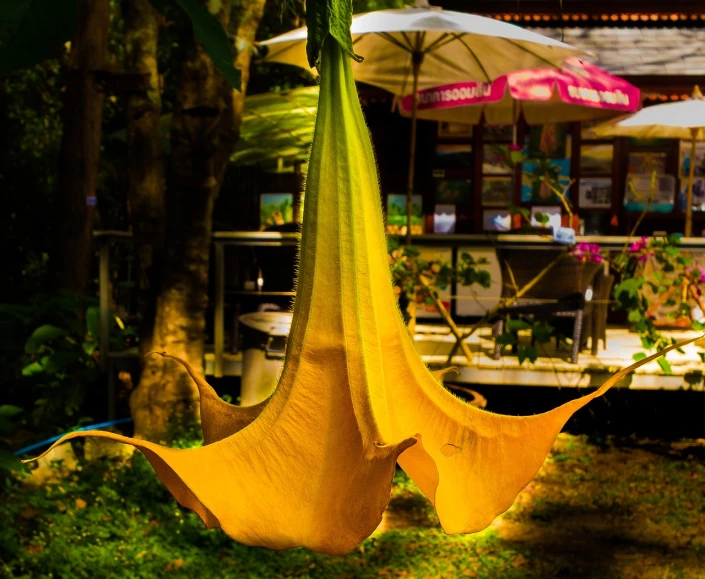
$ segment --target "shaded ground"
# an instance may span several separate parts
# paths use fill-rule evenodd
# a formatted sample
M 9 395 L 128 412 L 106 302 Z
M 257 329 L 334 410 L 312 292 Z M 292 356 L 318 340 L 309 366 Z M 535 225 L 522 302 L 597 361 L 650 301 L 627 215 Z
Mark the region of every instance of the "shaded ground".
M 390 505 L 377 532 L 348 557 L 325 557 L 300 549 L 280 553 L 238 545 L 218 531 L 206 532 L 196 516 L 178 507 L 157 482 L 145 460 L 138 454 L 122 467 L 108 462 L 87 463 L 59 484 L 35 491 L 13 482 L 5 487 L 0 505 L 0 521 L 13 524 L 0 525 L 0 577 L 177 577 L 276 578 L 477 577 L 517 578 L 530 577 L 611 578 L 705 578 L 705 439 L 674 443 L 629 439 L 595 443 L 582 436 L 561 435 L 545 467 L 512 507 L 487 530 L 472 536 L 444 536 L 430 505 L 403 473 L 398 472 Z
M 626 439 L 600 444 L 588 443 L 587 438 L 562 434 L 536 480 L 521 494 L 513 507 L 492 525 L 500 540 L 495 547 L 520 554 L 513 557 L 512 567 L 526 576 L 625 578 L 705 577 L 705 440 L 666 443 L 657 441 Z M 425 506 L 412 491 L 397 491 L 385 517 L 385 528 L 401 528 L 437 524 L 433 512 L 423 512 Z

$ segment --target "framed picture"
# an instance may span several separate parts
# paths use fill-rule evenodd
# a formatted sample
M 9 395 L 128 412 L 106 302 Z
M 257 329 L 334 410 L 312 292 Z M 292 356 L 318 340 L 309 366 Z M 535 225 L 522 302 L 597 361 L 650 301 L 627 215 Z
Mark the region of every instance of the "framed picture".
M 473 133 L 473 126 L 467 124 L 447 122 L 438 122 L 438 137 L 472 137 Z
M 612 192 L 612 178 L 581 178 L 579 184 L 579 205 L 581 209 L 611 208 Z
M 552 227 L 554 231 L 561 227 L 561 216 L 562 214 L 561 207 L 555 206 L 533 206 L 531 209 L 531 226 L 541 226 Z M 549 221 L 545 224 L 540 223 L 536 218 L 537 212 L 547 216 Z
M 695 177 L 693 185 L 692 210 L 697 212 L 701 212 L 705 211 L 705 178 L 701 177 Z M 687 177 L 682 177 L 680 183 L 680 192 L 679 196 L 681 208 L 685 210 L 686 205 L 688 181 Z
M 483 230 L 490 232 L 506 232 L 511 230 L 512 220 L 511 212 L 507 209 L 491 209 L 489 210 L 483 210 Z
M 449 180 L 443 179 L 435 181 L 435 202 L 442 204 L 462 204 L 469 203 L 472 197 L 471 184 L 473 183 L 468 179 L 457 179 Z
M 628 173 L 632 174 L 651 175 L 655 170 L 658 175 L 665 174 L 666 162 L 667 155 L 666 152 L 630 152 L 628 159 Z
M 440 247 L 416 246 L 419 251 L 421 258 L 428 261 L 437 260 L 444 262 L 452 260 L 452 248 L 448 247 Z M 441 314 L 438 311 L 434 303 L 424 303 L 420 292 L 416 297 L 416 314 L 417 318 L 441 318 Z M 450 312 L 451 306 L 451 286 L 438 286 L 438 296 L 446 309 Z
M 514 181 L 512 176 L 503 176 L 499 177 L 491 176 L 484 176 L 482 183 L 482 206 L 505 206 L 509 203 L 512 203 L 514 199 Z
M 294 199 L 293 194 L 289 193 L 266 193 L 260 195 L 260 231 L 265 230 L 270 227 L 294 222 L 294 217 L 293 205 Z
M 681 181 L 686 180 L 686 186 L 690 170 L 691 156 L 691 141 L 681 141 L 680 144 L 679 165 L 680 169 Z M 697 142 L 696 145 L 695 158 L 696 162 L 694 175 L 697 177 L 705 176 L 705 142 Z
M 581 175 L 589 176 L 590 175 L 612 175 L 612 165 L 614 152 L 614 148 L 612 144 L 589 144 L 581 146 L 580 165 Z
M 484 125 L 482 137 L 484 142 L 503 142 L 508 143 L 512 142 L 514 135 L 514 129 L 513 125 Z
M 405 235 L 407 228 L 407 214 L 406 203 L 407 199 L 406 195 L 400 194 L 389 194 L 387 197 L 387 232 L 391 235 Z M 413 195 L 412 200 L 411 231 L 413 235 L 424 233 L 424 223 L 422 205 L 422 195 Z
M 522 202 L 535 203 L 549 203 L 557 200 L 553 191 L 539 180 L 539 171 L 545 161 L 530 160 L 522 162 L 522 174 L 521 197 Z M 558 187 L 565 191 L 570 182 L 570 159 L 550 159 L 548 168 L 557 175 Z M 567 197 L 570 191 L 566 191 Z
M 569 133 L 569 124 L 565 123 L 553 123 L 551 124 L 528 126 L 528 132 L 525 137 L 525 147 L 528 157 L 533 158 L 540 158 L 559 159 L 570 158 L 571 151 Z
M 472 154 L 472 145 L 468 144 L 438 144 L 436 146 L 434 167 L 438 169 L 473 169 Z
M 507 164 L 509 154 L 508 145 L 502 144 L 485 144 L 483 147 L 483 155 L 482 170 L 483 174 L 487 174 L 492 175 L 497 174 L 504 175 L 511 174 L 512 170 Z
M 455 233 L 456 216 L 455 205 L 437 204 L 434 211 L 434 233 L 445 234 Z

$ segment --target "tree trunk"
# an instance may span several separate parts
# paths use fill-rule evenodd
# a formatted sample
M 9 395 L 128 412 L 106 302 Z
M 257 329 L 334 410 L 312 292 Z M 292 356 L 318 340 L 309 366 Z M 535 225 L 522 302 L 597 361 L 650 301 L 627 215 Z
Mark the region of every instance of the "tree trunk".
M 234 32 L 238 45 L 236 64 L 243 72 L 242 95 L 237 95 L 217 71 L 201 45 L 192 37 L 184 40 L 185 57 L 182 63 L 171 129 L 172 166 L 167 191 L 167 218 L 164 266 L 152 340 L 153 349 L 181 357 L 202 372 L 204 355 L 205 316 L 208 300 L 208 270 L 213 208 L 231 155 L 238 136 L 253 41 L 263 10 L 264 0 L 222 0 L 218 6 L 217 17 L 226 29 Z M 171 420 L 187 422 L 198 418 L 198 392 L 190 378 L 174 361 L 155 356 L 146 358 L 140 381 L 130 400 L 136 436 L 156 440 L 164 437 Z
M 165 198 L 164 165 L 160 125 L 161 109 L 161 100 L 157 62 L 157 48 L 159 25 L 159 15 L 148 0 L 127 0 L 124 5 L 126 73 L 149 75 L 148 88 L 145 92 L 131 94 L 128 103 L 128 202 L 137 262 L 139 328 L 140 352 L 143 356 L 152 350 L 152 332 L 154 325 L 164 242 L 165 222 Z
M 110 10 L 109 0 L 78 0 L 79 22 L 76 37 L 72 39 L 62 117 L 63 127 L 58 176 L 57 230 L 50 265 L 53 281 L 56 287 L 76 293 L 86 293 L 90 272 L 93 224 L 96 210 L 95 197 L 99 165 L 103 97 L 93 72 L 105 68 L 108 54 L 108 29 Z

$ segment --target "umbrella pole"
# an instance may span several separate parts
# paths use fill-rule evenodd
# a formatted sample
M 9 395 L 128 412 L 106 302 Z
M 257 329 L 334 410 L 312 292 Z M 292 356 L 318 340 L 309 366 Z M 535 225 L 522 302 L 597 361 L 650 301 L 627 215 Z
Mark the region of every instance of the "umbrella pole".
M 696 147 L 698 128 L 692 128 L 691 131 L 692 139 L 691 144 L 690 161 L 688 181 L 686 200 L 686 209 L 685 228 L 684 237 L 692 237 L 692 208 L 693 194 L 694 178 L 696 159 Z
M 407 226 L 406 237 L 406 244 L 411 245 L 411 235 L 413 204 L 414 176 L 416 149 L 417 117 L 418 95 L 418 78 L 423 54 L 415 51 L 412 55 L 412 74 L 413 80 L 411 128 L 408 180 L 407 186 L 406 221 Z

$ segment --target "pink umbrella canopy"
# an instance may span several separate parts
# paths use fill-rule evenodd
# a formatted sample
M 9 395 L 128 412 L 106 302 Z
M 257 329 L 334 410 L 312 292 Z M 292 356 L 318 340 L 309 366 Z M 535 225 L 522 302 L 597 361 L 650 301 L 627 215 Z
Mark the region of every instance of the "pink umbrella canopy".
M 540 124 L 562 122 L 573 122 L 610 117 L 620 113 L 635 112 L 640 105 L 640 92 L 638 88 L 595 65 L 577 58 L 568 58 L 560 69 L 533 69 L 518 71 L 502 76 L 491 82 L 462 82 L 419 91 L 417 117 L 421 119 L 472 124 L 478 124 L 483 114 L 487 124 L 515 124 L 521 111 L 528 124 Z M 400 111 L 403 116 L 410 116 L 412 109 L 412 94 L 400 99 Z

